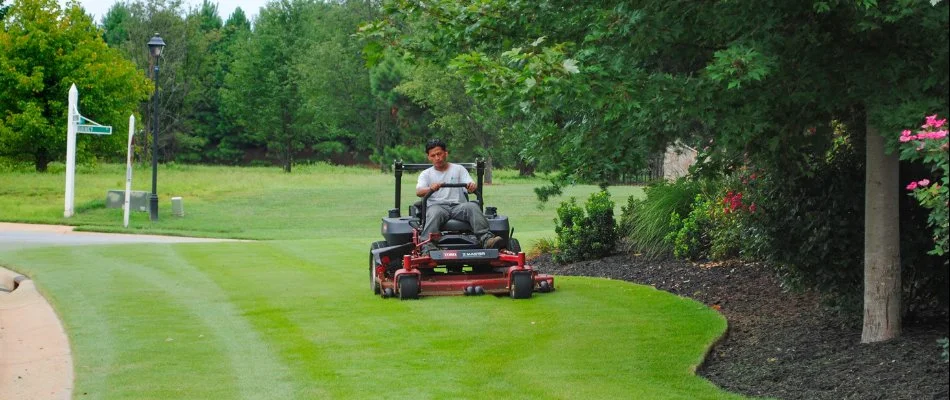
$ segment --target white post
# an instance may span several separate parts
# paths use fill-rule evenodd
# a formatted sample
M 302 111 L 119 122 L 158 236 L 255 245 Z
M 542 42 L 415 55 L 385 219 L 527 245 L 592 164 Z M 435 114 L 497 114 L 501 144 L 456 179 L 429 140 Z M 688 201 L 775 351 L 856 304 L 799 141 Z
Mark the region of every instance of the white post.
M 133 137 L 135 121 L 134 114 L 129 116 L 129 132 L 128 137 L 127 160 L 127 164 L 126 183 L 124 205 L 124 227 L 127 228 L 129 224 L 130 201 L 132 178 L 132 165 Z
M 74 83 L 69 90 L 68 97 L 67 143 L 66 168 L 65 199 L 65 204 L 64 217 L 68 218 L 74 215 L 74 197 L 75 175 L 75 162 L 76 142 L 77 126 L 79 117 L 78 108 L 78 91 Z

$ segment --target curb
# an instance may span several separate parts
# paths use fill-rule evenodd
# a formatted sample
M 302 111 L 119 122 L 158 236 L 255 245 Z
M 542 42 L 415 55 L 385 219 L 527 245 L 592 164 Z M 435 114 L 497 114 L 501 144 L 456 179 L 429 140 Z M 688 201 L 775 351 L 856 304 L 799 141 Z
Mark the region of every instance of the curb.
M 0 267 L 0 356 L 0 399 L 71 399 L 74 378 L 71 353 L 67 336 L 54 310 L 42 295 L 37 291 L 33 281 L 21 274 Z

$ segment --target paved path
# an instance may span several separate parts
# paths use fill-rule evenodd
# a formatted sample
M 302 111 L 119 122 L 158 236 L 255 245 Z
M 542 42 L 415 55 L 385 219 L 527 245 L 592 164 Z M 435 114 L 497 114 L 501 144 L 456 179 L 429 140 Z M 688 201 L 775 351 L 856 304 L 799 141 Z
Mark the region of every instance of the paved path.
M 68 338 L 61 323 L 50 305 L 36 290 L 31 280 L 17 273 L 0 267 L 0 400 L 15 399 L 21 400 L 38 399 L 70 399 L 73 385 L 73 370 Z M 214 242 L 222 239 L 214 239 L 162 236 L 76 232 L 69 226 L 6 223 L 0 222 L 0 252 L 25 248 L 60 245 L 90 245 L 134 243 Z
M 217 239 L 182 237 L 150 235 L 140 235 L 90 232 L 75 232 L 71 226 L 8 223 L 0 222 L 0 251 L 9 250 L 14 250 L 22 248 L 56 245 L 79 245 L 102 244 L 145 243 L 210 242 L 222 241 L 222 239 Z

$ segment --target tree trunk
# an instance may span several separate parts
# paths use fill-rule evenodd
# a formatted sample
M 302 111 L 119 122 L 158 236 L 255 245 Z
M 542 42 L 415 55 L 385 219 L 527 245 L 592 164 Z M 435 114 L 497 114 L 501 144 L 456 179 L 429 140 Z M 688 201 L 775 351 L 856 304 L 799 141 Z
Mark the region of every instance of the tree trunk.
M 46 172 L 50 161 L 50 158 L 47 149 L 44 147 L 39 147 L 34 153 L 34 166 L 36 172 Z
M 889 155 L 885 153 L 884 139 L 869 122 L 866 128 L 867 147 L 866 152 L 865 226 L 864 261 L 865 274 L 864 287 L 864 312 L 863 329 L 861 343 L 868 343 L 884 341 L 900 336 L 901 324 L 901 280 L 899 238 L 899 184 L 898 179 L 899 165 L 897 151 Z
M 524 158 L 519 158 L 516 164 L 519 170 L 519 176 L 524 177 L 535 177 L 535 172 L 536 164 L 527 162 Z

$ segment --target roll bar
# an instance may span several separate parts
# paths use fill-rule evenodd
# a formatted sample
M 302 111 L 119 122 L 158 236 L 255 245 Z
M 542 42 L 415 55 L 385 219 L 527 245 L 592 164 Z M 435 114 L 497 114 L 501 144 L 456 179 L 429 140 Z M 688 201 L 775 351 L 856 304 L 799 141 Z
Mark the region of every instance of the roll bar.
M 400 159 L 394 162 L 393 167 L 395 178 L 395 208 L 389 212 L 389 217 L 396 218 L 401 216 L 401 178 L 404 171 L 421 171 L 433 166 L 430 164 L 423 164 L 403 163 Z M 485 161 L 482 159 L 477 159 L 475 163 L 456 163 L 470 171 L 474 169 L 477 176 L 476 180 L 477 188 L 475 192 L 480 209 L 483 209 L 484 204 L 482 191 L 485 167 Z

